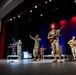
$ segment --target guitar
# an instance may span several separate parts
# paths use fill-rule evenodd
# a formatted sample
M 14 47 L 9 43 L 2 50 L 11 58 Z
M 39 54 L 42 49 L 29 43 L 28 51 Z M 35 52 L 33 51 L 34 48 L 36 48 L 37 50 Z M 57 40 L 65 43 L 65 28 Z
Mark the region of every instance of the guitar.
M 54 35 L 51 35 L 49 39 L 49 42 L 52 43 L 54 41 L 55 37 Z M 60 31 L 64 26 L 63 26 L 58 30 Z
M 70 45 L 71 49 L 73 47 L 73 43 L 71 43 Z
M 44 49 L 48 49 L 46 48 L 41 47 L 40 50 L 41 51 L 46 50 Z
M 71 48 L 74 46 L 76 46 L 76 41 L 75 43 L 71 43 L 69 44 Z
M 44 50 L 48 49 L 46 48 L 40 48 L 40 54 L 43 54 L 44 52 Z
M 49 41 L 51 44 L 54 40 L 55 36 L 53 35 L 51 35 L 49 39 Z

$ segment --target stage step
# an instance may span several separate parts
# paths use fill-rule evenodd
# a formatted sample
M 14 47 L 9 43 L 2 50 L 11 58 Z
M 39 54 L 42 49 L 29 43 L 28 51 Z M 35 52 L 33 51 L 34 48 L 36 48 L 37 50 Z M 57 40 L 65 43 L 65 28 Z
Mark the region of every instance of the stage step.
M 54 58 L 54 55 L 43 55 L 43 58 Z M 71 55 L 62 55 L 62 58 L 65 59 L 67 58 L 68 59 L 72 57 Z
M 19 56 L 17 55 L 7 55 L 7 59 L 10 58 L 17 58 Z

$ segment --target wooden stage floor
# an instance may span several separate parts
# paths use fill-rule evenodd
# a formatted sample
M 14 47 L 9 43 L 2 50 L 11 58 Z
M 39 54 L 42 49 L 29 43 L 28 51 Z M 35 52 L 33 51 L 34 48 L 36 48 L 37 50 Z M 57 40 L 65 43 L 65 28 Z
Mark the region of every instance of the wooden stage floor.
M 32 61 L 32 59 L 23 59 L 19 61 L 20 60 L 12 60 L 14 61 L 10 60 L 2 59 L 4 60 L 0 60 L 0 75 L 76 75 L 76 61 L 64 60 L 63 59 L 63 63 L 59 63 L 59 59 L 57 63 L 52 63 L 52 60 L 50 59 L 46 59 L 39 61 Z

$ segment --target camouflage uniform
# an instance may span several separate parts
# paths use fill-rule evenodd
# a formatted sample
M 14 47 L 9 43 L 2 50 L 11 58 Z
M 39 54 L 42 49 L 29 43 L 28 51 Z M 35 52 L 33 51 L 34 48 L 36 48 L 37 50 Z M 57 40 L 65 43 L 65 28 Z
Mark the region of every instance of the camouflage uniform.
M 57 57 L 57 54 L 60 58 L 61 56 L 61 51 L 59 41 L 60 32 L 59 34 L 58 30 L 53 30 L 49 32 L 48 35 L 48 40 L 50 36 L 54 35 L 55 37 L 52 43 L 51 44 L 52 49 L 53 51 L 54 57 Z
M 75 44 L 71 46 L 71 51 L 74 58 L 75 60 L 76 54 L 76 40 L 72 40 L 68 41 L 69 46 L 71 43 L 75 43 Z
M 21 55 L 22 47 L 22 42 L 21 41 L 17 41 L 17 51 L 18 59 L 21 59 Z
M 35 58 L 37 57 L 40 58 L 39 47 L 40 49 L 40 43 L 41 39 L 39 38 L 37 38 L 37 39 L 31 36 L 29 37 L 35 41 L 33 52 L 34 59 Z

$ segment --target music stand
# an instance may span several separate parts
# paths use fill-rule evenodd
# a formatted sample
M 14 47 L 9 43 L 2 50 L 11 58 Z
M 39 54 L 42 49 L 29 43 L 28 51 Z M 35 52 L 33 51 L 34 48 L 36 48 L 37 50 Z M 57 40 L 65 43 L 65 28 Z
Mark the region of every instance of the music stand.
M 9 48 L 12 48 L 12 54 L 11 58 L 12 56 L 12 61 L 10 62 L 15 62 L 13 60 L 13 56 L 16 45 L 14 44 L 10 44 Z

